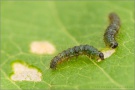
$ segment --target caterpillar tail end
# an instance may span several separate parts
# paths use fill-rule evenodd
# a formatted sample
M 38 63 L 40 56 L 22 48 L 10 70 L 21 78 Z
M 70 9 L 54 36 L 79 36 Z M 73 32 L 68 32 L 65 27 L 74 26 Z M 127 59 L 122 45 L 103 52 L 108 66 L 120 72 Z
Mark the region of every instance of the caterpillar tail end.
M 52 63 L 50 63 L 50 68 L 55 70 L 56 69 L 56 65 L 55 65 Z

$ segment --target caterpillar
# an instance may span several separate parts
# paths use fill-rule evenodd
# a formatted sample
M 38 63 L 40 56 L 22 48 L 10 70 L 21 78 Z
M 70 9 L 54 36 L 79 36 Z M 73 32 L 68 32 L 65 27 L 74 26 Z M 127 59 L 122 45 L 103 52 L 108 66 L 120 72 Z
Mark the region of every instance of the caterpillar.
M 118 43 L 115 39 L 115 37 L 119 30 L 120 26 L 120 19 L 117 14 L 113 13 L 110 13 L 109 16 L 110 23 L 106 30 L 104 34 L 104 41 L 107 47 L 113 48 L 113 49 L 117 47 L 118 45 Z
M 93 59 L 97 59 L 98 60 L 99 59 L 104 60 L 104 56 L 102 52 L 98 51 L 97 49 L 92 46 L 88 45 L 82 45 L 78 46 L 74 46 L 73 48 L 68 48 L 68 49 L 63 51 L 56 56 L 52 59 L 50 64 L 50 68 L 55 69 L 56 69 L 57 64 L 61 63 L 61 62 L 70 58 L 76 56 L 76 57 L 80 55 L 86 55 L 91 58 Z

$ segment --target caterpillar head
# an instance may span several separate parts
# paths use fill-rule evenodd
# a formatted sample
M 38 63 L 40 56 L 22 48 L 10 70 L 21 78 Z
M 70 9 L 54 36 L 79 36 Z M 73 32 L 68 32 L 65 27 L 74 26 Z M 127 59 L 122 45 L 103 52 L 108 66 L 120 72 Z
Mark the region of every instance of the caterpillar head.
M 104 60 L 104 54 L 100 52 L 99 55 L 100 59 L 103 60 Z
M 119 45 L 118 44 L 117 42 L 111 42 L 110 47 L 114 49 L 115 48 Z

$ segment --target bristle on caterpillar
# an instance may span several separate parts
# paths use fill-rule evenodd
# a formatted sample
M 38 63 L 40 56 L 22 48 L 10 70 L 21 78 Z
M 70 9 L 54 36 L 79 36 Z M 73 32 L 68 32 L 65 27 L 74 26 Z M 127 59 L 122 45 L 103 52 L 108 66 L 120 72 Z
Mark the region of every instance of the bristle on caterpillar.
M 112 48 L 116 48 L 118 45 L 117 40 L 116 42 L 115 37 L 119 30 L 120 26 L 120 18 L 116 15 L 118 14 L 112 13 L 110 13 L 109 16 L 110 23 L 106 30 L 104 34 L 104 39 L 106 46 Z
M 55 69 L 56 69 L 57 64 L 72 57 L 82 55 L 86 55 L 92 59 L 97 59 L 98 60 L 99 59 L 104 60 L 104 56 L 102 52 L 98 51 L 97 49 L 92 46 L 86 45 L 82 45 L 78 46 L 74 46 L 73 48 L 68 48 L 70 49 L 64 50 L 64 51 L 60 53 L 52 59 L 50 64 L 50 68 Z

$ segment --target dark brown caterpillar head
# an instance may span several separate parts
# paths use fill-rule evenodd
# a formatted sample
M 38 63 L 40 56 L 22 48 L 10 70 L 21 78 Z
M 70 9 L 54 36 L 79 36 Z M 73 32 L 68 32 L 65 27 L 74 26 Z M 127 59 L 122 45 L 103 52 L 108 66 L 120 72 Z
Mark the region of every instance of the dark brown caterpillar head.
M 103 60 L 104 60 L 104 54 L 100 52 L 99 55 L 100 59 Z
M 111 42 L 110 47 L 114 49 L 115 48 L 119 45 L 118 44 L 117 42 Z

